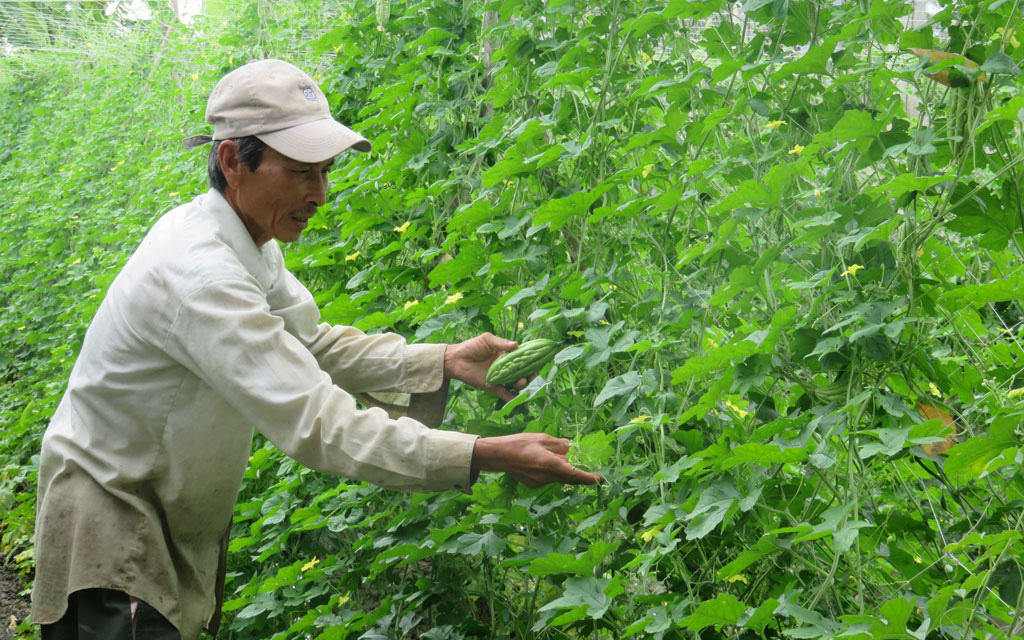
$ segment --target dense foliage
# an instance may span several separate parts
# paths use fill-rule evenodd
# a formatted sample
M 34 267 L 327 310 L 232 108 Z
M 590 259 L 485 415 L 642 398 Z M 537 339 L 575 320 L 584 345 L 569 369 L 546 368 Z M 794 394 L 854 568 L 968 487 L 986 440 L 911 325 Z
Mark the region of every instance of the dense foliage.
M 1023 633 L 1024 359 L 1021 167 L 1024 145 L 1019 1 L 963 0 L 915 22 L 911 4 L 878 0 L 832 3 L 803 0 L 578 2 L 574 0 L 404 1 L 296 0 L 215 4 L 189 28 L 155 6 L 151 20 L 81 18 L 75 31 L 50 29 L 50 51 L 8 51 L 0 63 L 0 303 L 1 490 L 3 549 L 29 575 L 36 451 L 89 319 L 118 268 L 158 214 L 206 189 L 203 154 L 182 150 L 180 137 L 201 131 L 204 95 L 223 72 L 251 58 L 278 55 L 314 71 L 341 118 L 374 141 L 372 154 L 342 158 L 333 171 L 329 202 L 286 258 L 315 294 L 327 320 L 430 342 L 457 341 L 487 330 L 514 339 L 553 338 L 564 344 L 552 364 L 512 403 L 457 387 L 444 427 L 491 435 L 532 429 L 574 439 L 573 457 L 608 478 L 601 488 L 532 490 L 485 475 L 471 494 L 403 495 L 305 470 L 258 438 L 238 506 L 229 572 L 226 638 L 757 638 L 1006 638 Z

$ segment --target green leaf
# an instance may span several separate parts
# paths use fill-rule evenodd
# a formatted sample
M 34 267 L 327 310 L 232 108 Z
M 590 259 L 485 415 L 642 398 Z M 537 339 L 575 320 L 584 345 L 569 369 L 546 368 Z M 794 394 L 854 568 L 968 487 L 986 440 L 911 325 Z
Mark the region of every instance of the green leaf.
M 702 492 L 695 508 L 687 517 L 690 522 L 686 529 L 686 538 L 690 540 L 703 538 L 722 522 L 730 510 L 737 505 L 739 499 L 743 497 L 729 481 L 719 480 Z
M 503 183 L 510 178 L 516 175 L 534 171 L 534 167 L 525 163 L 524 158 L 521 152 L 514 150 L 510 152 L 509 157 L 497 163 L 484 172 L 481 178 L 482 186 L 486 188 L 496 186 Z
M 639 374 L 635 371 L 629 371 L 629 372 L 613 378 L 608 381 L 593 402 L 593 407 L 597 407 L 613 398 L 635 394 L 641 383 Z
M 484 247 L 473 243 L 466 243 L 459 248 L 452 260 L 440 263 L 426 275 L 433 286 L 444 284 L 453 286 L 474 275 L 482 265 L 488 261 L 489 254 Z
M 918 130 L 912 131 L 911 136 L 912 142 L 907 145 L 906 149 L 909 154 L 918 156 L 929 155 L 936 152 L 937 148 L 932 143 L 936 137 L 935 133 L 930 127 Z
M 882 604 L 879 611 L 880 619 L 870 625 L 870 631 L 873 637 L 904 637 L 907 633 L 907 624 L 916 606 L 911 600 L 903 598 L 895 598 Z
M 950 310 L 954 310 L 967 305 L 979 308 L 990 303 L 1024 299 L 1024 275 L 978 285 L 972 285 L 962 286 L 945 292 L 938 297 L 938 303 Z
M 876 121 L 869 112 L 860 110 L 847 110 L 830 132 L 838 142 L 857 140 L 865 138 L 875 138 L 886 123 L 882 121 Z
M 541 227 L 548 224 L 552 230 L 560 229 L 574 216 L 582 216 L 586 214 L 593 203 L 604 193 L 613 187 L 613 183 L 607 183 L 591 191 L 581 191 L 564 198 L 549 200 L 538 208 L 534 215 L 532 223 L 534 227 Z
M 572 554 L 550 553 L 531 562 L 527 570 L 530 575 L 538 577 L 568 573 L 586 576 L 592 576 L 599 565 L 620 546 L 621 540 L 609 542 L 599 540 L 590 545 L 586 551 L 579 554 Z
M 780 464 L 802 462 L 807 459 L 809 453 L 802 447 L 783 449 L 776 445 L 756 443 L 744 443 L 732 449 L 729 456 L 721 463 L 723 470 L 744 464 L 748 464 L 765 466 L 773 464 Z
M 728 344 L 713 348 L 705 355 L 691 357 L 680 367 L 672 372 L 672 384 L 679 384 L 714 371 L 724 368 L 757 352 L 759 346 L 749 340 L 742 340 L 737 343 Z
M 883 364 L 888 362 L 892 359 L 893 351 L 889 338 L 881 333 L 874 333 L 859 340 L 858 342 L 864 350 L 867 355 L 875 361 Z
M 1001 52 L 997 52 L 988 57 L 981 66 L 981 70 L 989 74 L 1006 74 L 1012 77 L 1018 77 L 1021 71 L 1013 59 Z
M 468 532 L 452 539 L 456 541 L 455 552 L 466 555 L 474 555 L 483 554 L 491 558 L 500 557 L 501 553 L 507 546 L 506 542 L 495 534 L 491 529 L 482 534 Z M 446 546 L 442 544 L 442 549 Z
M 554 356 L 553 361 L 556 364 L 561 364 L 576 359 L 586 353 L 587 345 L 573 345 L 560 351 Z
M 775 542 L 777 536 L 770 534 L 764 534 L 752 547 L 741 552 L 734 560 L 718 570 L 717 577 L 720 580 L 727 580 L 740 573 L 749 566 L 760 559 L 780 550 L 780 547 Z
M 979 477 L 986 469 L 989 463 L 997 457 L 1006 447 L 1005 443 L 991 438 L 975 437 L 958 444 L 948 451 L 945 470 L 951 477 L 963 481 Z
M 681 621 L 680 625 L 693 632 L 696 632 L 713 625 L 719 631 L 723 625 L 735 625 L 745 611 L 747 606 L 730 593 L 719 593 L 714 600 L 707 600 L 700 603 L 694 613 Z
M 602 617 L 612 603 L 612 598 L 605 594 L 605 590 L 611 583 L 610 579 L 588 576 L 580 578 L 571 577 L 566 579 L 561 596 L 544 605 L 540 610 L 544 611 L 561 608 L 567 608 L 583 613 L 583 617 L 598 619 Z
M 588 467 L 599 467 L 606 466 L 615 455 L 615 434 L 597 430 L 582 436 L 572 442 L 571 449 L 569 453 L 572 462 L 581 464 Z
M 832 36 L 820 44 L 812 47 L 798 60 L 783 65 L 772 77 L 772 82 L 781 82 L 793 75 L 816 74 L 828 74 L 828 64 L 831 56 L 840 40 L 840 36 Z
M 985 115 L 985 122 L 977 129 L 976 133 L 980 133 L 994 124 L 1001 121 L 1024 122 L 1024 95 L 1016 95 L 1011 98 L 1004 104 L 992 110 Z
M 774 619 L 774 613 L 780 602 L 773 598 L 768 598 L 757 607 L 743 623 L 744 627 L 748 628 L 760 633 L 763 633 L 764 628 Z
M 885 183 L 879 186 L 869 188 L 867 192 L 873 195 L 888 195 L 888 197 L 895 198 L 909 192 L 923 192 L 932 187 L 948 180 L 948 176 L 929 176 L 927 177 L 919 176 L 909 173 L 905 173 L 899 175 Z

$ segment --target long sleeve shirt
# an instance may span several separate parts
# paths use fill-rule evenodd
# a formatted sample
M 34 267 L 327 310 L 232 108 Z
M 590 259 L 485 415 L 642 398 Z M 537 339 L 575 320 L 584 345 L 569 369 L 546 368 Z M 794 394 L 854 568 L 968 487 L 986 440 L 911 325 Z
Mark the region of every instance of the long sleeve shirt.
M 112 284 L 88 329 L 64 396 L 44 434 L 40 462 L 32 621 L 54 623 L 64 614 L 69 593 L 86 588 L 116 588 L 149 603 L 178 628 L 184 640 L 193 640 L 214 615 L 221 551 L 250 452 L 254 428 L 288 455 L 313 469 L 407 491 L 469 490 L 474 435 L 429 428 L 414 417 L 391 417 L 383 408 L 358 409 L 354 395 L 372 400 L 370 393 L 411 398 L 409 414 L 439 423 L 448 386 L 443 377 L 444 345 L 410 345 L 398 334 L 368 335 L 353 328 L 323 324 L 312 296 L 286 268 L 276 241 L 257 246 L 230 205 L 217 191 L 210 191 L 160 218 Z

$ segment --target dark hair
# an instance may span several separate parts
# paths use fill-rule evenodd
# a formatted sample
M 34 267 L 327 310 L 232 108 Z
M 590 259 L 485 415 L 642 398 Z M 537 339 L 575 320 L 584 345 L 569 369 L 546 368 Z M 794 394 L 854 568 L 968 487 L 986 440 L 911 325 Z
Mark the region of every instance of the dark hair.
M 237 145 L 237 157 L 252 171 L 256 171 L 261 162 L 263 153 L 267 146 L 263 141 L 254 136 L 230 139 Z M 218 151 L 223 140 L 214 140 L 210 152 L 208 162 L 208 178 L 210 187 L 222 192 L 228 185 L 220 165 Z

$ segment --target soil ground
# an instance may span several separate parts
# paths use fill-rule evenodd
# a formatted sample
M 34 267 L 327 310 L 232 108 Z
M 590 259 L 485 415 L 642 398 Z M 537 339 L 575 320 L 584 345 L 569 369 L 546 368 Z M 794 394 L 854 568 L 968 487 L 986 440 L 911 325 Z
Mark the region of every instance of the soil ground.
M 28 596 L 20 594 L 26 587 L 22 580 L 15 571 L 7 567 L 4 557 L 0 556 L 0 640 L 8 640 L 14 637 L 13 627 L 22 622 L 28 614 L 29 608 Z

